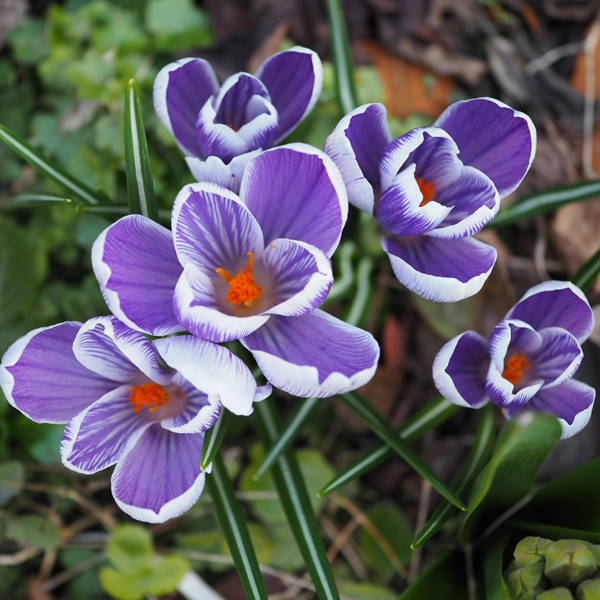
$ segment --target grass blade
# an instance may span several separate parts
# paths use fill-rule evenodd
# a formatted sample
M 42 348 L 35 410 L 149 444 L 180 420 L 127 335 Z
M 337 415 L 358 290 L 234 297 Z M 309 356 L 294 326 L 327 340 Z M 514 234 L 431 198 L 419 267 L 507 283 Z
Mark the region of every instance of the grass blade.
M 412 442 L 448 419 L 458 411 L 459 407 L 451 403 L 444 398 L 440 398 L 417 413 L 396 430 L 401 440 L 408 442 Z M 386 443 L 378 443 L 374 447 L 352 463 L 322 489 L 318 495 L 322 497 L 340 488 L 373 469 L 394 456 L 394 452 Z
M 200 462 L 200 466 L 203 471 L 209 466 L 217 454 L 228 428 L 231 421 L 232 413 L 223 407 L 215 425 L 206 431 L 203 444 Z
M 353 270 L 352 259 L 357 249 L 356 245 L 353 241 L 349 240 L 341 244 L 336 254 L 339 261 L 340 277 L 336 277 L 334 282 L 326 299 L 321 306 L 321 308 L 327 304 L 342 298 L 348 293 L 354 282 L 354 274 Z
M 491 228 L 496 228 L 506 226 L 522 220 L 531 218 L 551 212 L 566 204 L 594 199 L 600 196 L 600 180 L 594 180 L 553 188 L 535 193 L 520 200 L 508 207 L 499 211 L 496 217 L 487 226 Z
M 66 205 L 74 203 L 71 199 L 66 197 L 32 193 L 25 194 L 21 194 L 13 197 L 7 202 L 0 205 L 0 210 L 13 210 L 23 208 L 31 208 L 52 206 L 59 205 Z
M 361 396 L 354 391 L 337 396 L 385 442 L 439 492 L 445 498 L 461 510 L 466 510 L 466 506 L 432 471 L 419 455 L 398 436 L 381 414 L 377 411 Z
M 140 103 L 135 79 L 130 79 L 127 88 L 125 106 L 125 162 L 127 182 L 127 190 L 130 214 L 140 214 L 158 222 L 159 218 L 151 172 L 147 142 L 143 123 Z
M 259 480 L 285 450 L 289 447 L 296 437 L 298 432 L 308 419 L 313 415 L 321 400 L 320 398 L 308 398 L 303 401 L 297 403 L 297 407 L 281 431 L 277 440 L 274 445 L 272 445 L 262 463 L 253 476 L 253 480 Z
M 496 428 L 495 424 L 496 412 L 493 405 L 489 404 L 482 409 L 477 430 L 475 442 L 464 465 L 453 487 L 454 492 L 459 496 L 466 492 L 483 468 L 491 453 L 495 440 Z M 455 511 L 455 507 L 447 501 L 443 501 L 414 539 L 411 547 L 415 549 L 423 544 L 439 531 Z
M 353 63 L 348 34 L 339 0 L 327 0 L 328 15 L 331 32 L 331 45 L 338 93 L 343 112 L 346 114 L 350 112 L 359 105 L 358 97 L 354 80 Z
M 353 302 L 351 306 L 348 314 L 345 320 L 350 325 L 358 326 L 362 321 L 369 306 L 369 299 L 371 298 L 373 290 L 371 276 L 372 271 L 374 267 L 374 261 L 368 257 L 363 257 L 360 262 L 357 269 L 356 278 L 357 287 Z
M 571 282 L 585 292 L 589 291 L 600 275 L 600 250 L 598 250 L 575 274 L 571 279 Z
M 212 498 L 219 522 L 224 533 L 247 598 L 251 600 L 267 600 L 267 593 L 245 519 L 224 465 L 220 456 L 216 454 L 212 463 L 212 472 L 206 478 L 206 483 Z
M 0 124 L 0 139 L 17 154 L 37 170 L 49 177 L 74 195 L 86 202 L 93 205 L 102 203 L 106 201 L 103 197 L 93 191 L 84 184 L 45 157 L 27 142 Z
M 316 518 L 294 453 L 289 449 L 280 455 L 277 461 L 271 468 L 271 473 L 287 518 L 304 560 L 320 600 L 339 600 L 339 595 L 321 536 Z M 272 402 L 269 398 L 256 404 L 255 409 L 259 419 L 261 437 L 265 446 L 274 444 L 280 436 L 278 418 Z

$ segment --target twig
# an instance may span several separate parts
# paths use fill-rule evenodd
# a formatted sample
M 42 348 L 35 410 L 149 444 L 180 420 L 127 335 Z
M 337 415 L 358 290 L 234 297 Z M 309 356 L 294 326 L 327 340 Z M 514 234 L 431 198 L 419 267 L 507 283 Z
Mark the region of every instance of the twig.
M 430 500 L 431 492 L 431 486 L 430 482 L 424 479 L 422 483 L 422 487 L 416 526 L 416 531 L 421 531 L 426 523 Z M 415 580 L 419 574 L 422 545 L 413 552 L 409 574 L 409 583 Z
M 94 567 L 104 561 L 107 555 L 105 551 L 98 553 L 70 568 L 58 574 L 54 577 L 41 584 L 42 591 L 49 592 L 80 574 Z
M 41 550 L 32 548 L 27 548 L 20 551 L 13 555 L 0 555 L 0 565 L 5 566 L 16 566 L 37 555 L 41 552 Z
M 600 12 L 597 16 L 587 37 L 584 44 L 585 52 L 585 95 L 584 114 L 583 169 L 584 175 L 589 179 L 593 179 L 597 177 L 593 167 L 593 141 L 595 93 L 596 83 L 595 76 L 596 62 L 595 57 L 596 51 L 596 47 L 600 38 Z
M 355 573 L 362 579 L 366 579 L 368 575 L 359 558 L 349 544 L 341 545 L 341 551 Z M 324 516 L 320 516 L 320 522 L 325 532 L 330 538 L 333 541 L 342 535 L 331 519 Z M 333 559 L 333 556 L 330 560 L 330 563 Z M 348 542 L 347 537 L 345 542 Z
M 358 521 L 354 517 L 338 534 L 332 541 L 332 543 L 327 552 L 327 557 L 330 563 L 333 561 L 338 553 L 359 525 Z
M 559 60 L 570 55 L 579 53 L 583 49 L 584 45 L 582 42 L 573 42 L 556 47 L 550 50 L 544 54 L 528 62 L 524 66 L 524 70 L 527 75 L 534 75 L 536 72 L 547 68 Z

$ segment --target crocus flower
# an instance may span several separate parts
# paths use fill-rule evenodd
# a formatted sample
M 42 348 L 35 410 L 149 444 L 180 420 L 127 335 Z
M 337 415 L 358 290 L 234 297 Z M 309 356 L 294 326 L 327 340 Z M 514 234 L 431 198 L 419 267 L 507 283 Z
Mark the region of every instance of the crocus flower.
M 305 144 L 292 144 L 264 152 L 250 161 L 243 176 L 240 197 L 216 184 L 198 183 L 185 186 L 176 198 L 172 215 L 172 232 L 142 216 L 132 215 L 120 219 L 101 234 L 92 248 L 92 265 L 107 303 L 113 314 L 136 330 L 159 336 L 185 329 L 196 336 L 218 343 L 238 339 L 252 352 L 265 377 L 276 386 L 294 395 L 324 397 L 355 389 L 370 379 L 375 371 L 380 349 L 371 335 L 317 309 L 327 295 L 333 280 L 330 258 L 339 243 L 348 208 L 345 189 L 337 168 L 325 154 Z
M 270 148 L 291 133 L 313 108 L 321 92 L 323 79 L 322 66 L 318 55 L 310 49 L 296 46 L 290 50 L 276 54 L 265 61 L 254 76 L 243 72 L 232 75 L 220 86 L 209 62 L 199 58 L 185 58 L 168 65 L 159 72 L 154 84 L 154 105 L 158 117 L 173 136 L 186 156 L 187 163 L 197 180 L 217 183 L 238 193 L 244 167 L 248 161 L 260 151 Z
M 548 281 L 531 288 L 495 328 L 488 341 L 476 332 L 468 331 L 449 341 L 438 353 L 433 366 L 433 379 L 440 393 L 455 404 L 471 408 L 479 408 L 490 400 L 503 408 L 504 415 L 509 419 L 521 411 L 533 409 L 553 414 L 559 419 L 563 430 L 562 438 L 567 438 L 579 432 L 589 421 L 595 398 L 595 389 L 572 378 L 578 368 L 583 356 L 580 344 L 588 338 L 594 326 L 593 312 L 581 290 L 569 282 Z
M 349 202 L 373 216 L 383 231 L 381 242 L 390 259 L 395 275 L 408 289 L 429 300 L 449 302 L 461 300 L 478 292 L 489 275 L 496 259 L 495 249 L 471 237 L 485 226 L 497 213 L 501 199 L 517 187 L 527 172 L 535 153 L 536 139 L 535 129 L 529 117 L 493 99 L 481 98 L 456 103 L 448 108 L 433 126 L 415 129 L 392 141 L 386 118 L 386 110 L 380 103 L 361 106 L 343 118 L 326 142 L 325 149 L 339 168 L 348 190 Z
M 112 494 L 123 511 L 142 522 L 161 522 L 182 514 L 196 502 L 203 488 L 205 475 L 199 467 L 204 434 L 215 422 L 223 405 L 235 413 L 249 414 L 254 400 L 264 399 L 270 392 L 270 386 L 257 387 L 254 379 L 244 363 L 225 348 L 190 336 L 180 336 L 149 342 L 141 333 L 131 330 L 114 317 L 99 317 L 85 323 L 67 322 L 34 330 L 18 340 L 7 350 L 0 365 L 0 385 L 8 401 L 33 421 L 49 423 L 67 423 L 61 446 L 62 461 L 68 468 L 81 473 L 91 474 L 116 464 L 112 477 Z

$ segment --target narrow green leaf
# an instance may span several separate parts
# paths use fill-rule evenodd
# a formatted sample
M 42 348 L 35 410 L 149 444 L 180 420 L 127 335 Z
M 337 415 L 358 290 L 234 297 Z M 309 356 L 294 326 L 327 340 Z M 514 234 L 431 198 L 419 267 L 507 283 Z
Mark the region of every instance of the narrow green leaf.
M 289 449 L 280 455 L 276 463 L 272 466 L 271 471 L 283 508 L 320 600 L 339 600 L 339 595 L 319 530 L 318 524 L 294 453 Z M 256 405 L 256 413 L 259 419 L 260 433 L 265 446 L 274 444 L 280 435 L 278 418 L 272 402 L 269 397 Z
M 467 459 L 456 480 L 453 489 L 458 496 L 463 496 L 483 468 L 492 450 L 495 439 L 496 429 L 495 423 L 496 411 L 493 404 L 489 404 L 482 409 L 475 440 Z M 453 505 L 443 499 L 439 506 L 415 538 L 411 546 L 415 550 L 437 533 L 455 511 Z
M 127 88 L 125 106 L 125 162 L 127 182 L 127 190 L 130 214 L 140 214 L 158 222 L 159 218 L 151 172 L 148 149 L 136 83 L 134 79 L 130 79 Z
M 60 167 L 49 160 L 27 142 L 0 124 L 0 140 L 6 144 L 18 155 L 35 168 L 55 181 L 77 197 L 91 204 L 99 204 L 105 202 L 103 198 Z
M 483 557 L 483 562 L 484 580 L 487 600 L 511 600 L 511 596 L 503 578 L 503 556 L 508 542 L 511 535 L 510 531 L 501 531 L 496 535 L 492 536 L 486 544 L 481 548 L 481 554 Z
M 97 214 L 120 217 L 130 214 L 128 206 L 112 205 L 93 206 L 83 205 L 78 205 L 74 208 L 79 212 Z M 163 209 L 159 209 L 158 212 L 160 222 L 170 225 L 171 220 L 171 211 Z
M 353 63 L 347 29 L 344 21 L 344 17 L 339 0 L 327 0 L 328 15 L 331 32 L 331 45 L 336 77 L 336 81 L 339 97 L 343 112 L 347 114 L 359 106 L 358 97 L 354 80 Z
M 339 261 L 340 276 L 336 278 L 325 301 L 322 306 L 339 299 L 346 295 L 352 286 L 354 279 L 352 260 L 357 248 L 356 244 L 353 241 L 349 240 L 342 243 L 336 253 L 336 257 Z
M 594 284 L 600 275 L 600 249 L 575 273 L 571 280 L 574 285 L 578 286 L 582 291 L 587 292 Z
M 211 495 L 220 525 L 223 530 L 246 595 L 249 600 L 261 599 L 267 600 L 267 594 L 247 525 L 245 517 L 235 496 L 235 492 L 227 474 L 226 469 L 218 452 L 212 462 L 212 473 L 207 475 L 206 482 Z
M 223 406 L 221 412 L 217 421 L 214 426 L 209 429 L 205 434 L 203 444 L 200 462 L 200 468 L 204 471 L 211 463 L 218 452 L 231 421 L 232 413 Z
M 417 413 L 396 430 L 399 436 L 403 441 L 412 442 L 451 417 L 458 411 L 458 407 L 444 398 L 440 398 Z M 379 443 L 347 467 L 335 478 L 326 485 L 319 493 L 320 498 L 347 484 L 378 466 L 395 455 L 394 451 L 385 443 Z
M 73 201 L 69 198 L 64 197 L 40 194 L 21 194 L 11 198 L 7 203 L 0 205 L 0 210 L 13 210 L 23 208 L 28 208 L 43 207 L 62 204 L 64 205 L 71 204 Z
M 517 202 L 500 211 L 494 219 L 487 225 L 491 228 L 502 227 L 526 219 L 551 212 L 566 204 L 594 199 L 600 197 L 600 180 L 592 180 L 548 189 L 523 198 Z
M 510 528 L 519 530 L 524 532 L 528 535 L 544 537 L 552 540 L 567 539 L 575 539 L 587 541 L 594 544 L 600 544 L 600 533 L 571 528 L 516 519 L 508 522 Z
M 313 415 L 321 400 L 320 398 L 308 398 L 303 401 L 299 401 L 296 406 L 295 410 L 282 429 L 276 442 L 269 450 L 263 461 L 253 476 L 254 481 L 258 481 L 277 459 L 283 451 L 287 450 L 296 437 L 299 431 L 309 418 Z
M 372 294 L 372 287 L 371 274 L 374 267 L 374 263 L 372 259 L 364 256 L 361 260 L 357 269 L 356 279 L 357 287 L 355 296 L 349 312 L 345 320 L 350 325 L 358 326 L 362 321 L 369 303 L 369 299 Z
M 399 437 L 397 433 L 393 430 L 384 417 L 369 404 L 362 396 L 355 392 L 350 392 L 337 396 L 352 410 L 387 444 L 425 479 L 445 498 L 461 510 L 466 510 L 466 506 L 433 472 L 418 454 Z

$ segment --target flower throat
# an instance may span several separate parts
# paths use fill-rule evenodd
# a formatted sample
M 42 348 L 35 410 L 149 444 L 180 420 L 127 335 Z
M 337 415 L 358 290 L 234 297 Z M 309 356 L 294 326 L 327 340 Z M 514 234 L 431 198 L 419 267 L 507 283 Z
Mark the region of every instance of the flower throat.
M 216 272 L 230 285 L 226 299 L 231 304 L 239 305 L 242 304 L 248 308 L 254 300 L 262 297 L 262 287 L 256 285 L 253 275 L 253 252 L 248 252 L 249 257 L 245 268 L 234 276 L 222 268 L 217 268 Z

